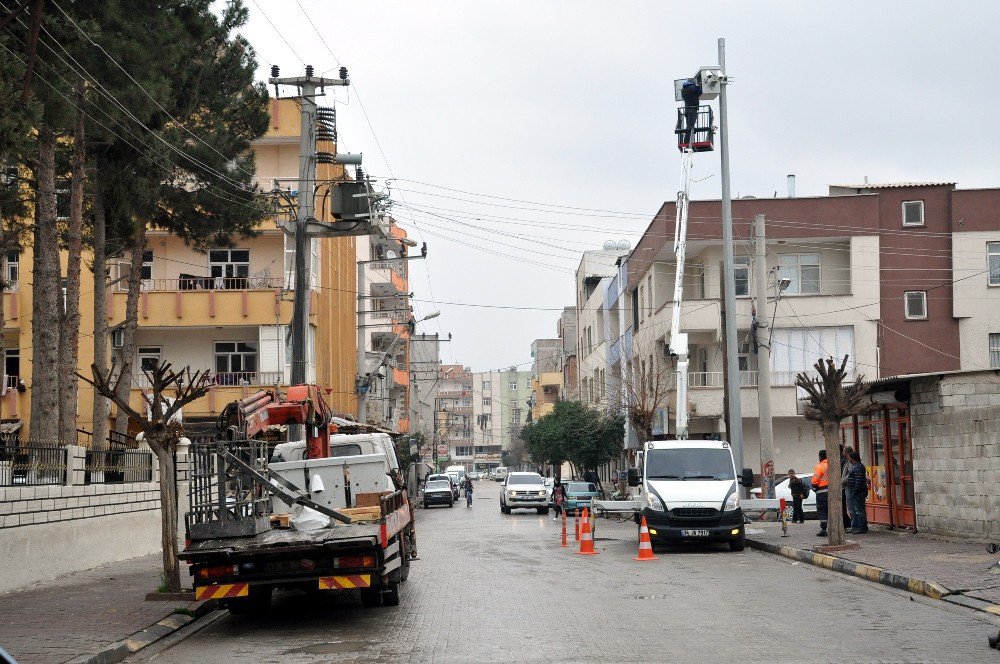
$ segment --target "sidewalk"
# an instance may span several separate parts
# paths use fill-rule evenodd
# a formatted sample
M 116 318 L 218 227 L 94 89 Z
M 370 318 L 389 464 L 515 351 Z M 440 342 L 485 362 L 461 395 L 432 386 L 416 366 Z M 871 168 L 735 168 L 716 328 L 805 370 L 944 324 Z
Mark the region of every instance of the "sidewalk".
M 169 616 L 178 608 L 188 608 L 190 603 L 185 601 L 144 601 L 146 593 L 156 590 L 160 583 L 161 558 L 159 553 L 106 565 L 37 584 L 24 589 L 0 595 L 0 645 L 22 664 L 59 664 L 81 656 L 94 654 L 140 631 Z M 189 616 L 176 616 L 187 621 Z
M 910 579 L 943 587 L 945 599 L 1000 614 L 1000 554 L 989 554 L 984 543 L 935 538 L 900 530 L 894 532 L 874 525 L 868 533 L 861 535 L 847 535 L 847 540 L 859 543 L 861 548 L 841 551 L 829 554 L 835 558 L 885 570 L 895 577 L 894 581 Z M 755 522 L 747 525 L 747 536 L 752 546 L 775 552 L 775 547 L 790 547 L 797 550 L 811 552 L 816 545 L 826 544 L 827 538 L 816 537 L 819 523 L 813 520 L 802 524 L 788 524 L 788 537 L 782 537 L 781 523 Z M 876 580 L 872 571 L 852 565 L 836 570 Z M 797 555 L 797 559 L 822 565 L 823 560 L 805 560 L 807 556 Z

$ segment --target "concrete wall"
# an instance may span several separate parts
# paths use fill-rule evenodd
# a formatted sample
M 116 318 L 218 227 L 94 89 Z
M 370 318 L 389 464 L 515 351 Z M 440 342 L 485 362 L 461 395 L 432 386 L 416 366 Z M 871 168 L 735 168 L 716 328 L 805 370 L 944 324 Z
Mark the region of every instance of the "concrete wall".
M 0 558 L 3 572 L 0 576 L 0 592 L 5 592 L 40 581 L 103 564 L 156 552 L 160 547 L 159 485 L 154 461 L 154 481 L 119 484 L 62 485 L 0 488 Z M 83 448 L 69 446 L 68 482 L 83 483 Z
M 916 519 L 918 529 L 930 533 L 996 540 L 1000 535 L 1000 386 L 1000 373 L 981 371 L 949 376 L 924 378 L 911 381 L 910 414 L 911 418 Z

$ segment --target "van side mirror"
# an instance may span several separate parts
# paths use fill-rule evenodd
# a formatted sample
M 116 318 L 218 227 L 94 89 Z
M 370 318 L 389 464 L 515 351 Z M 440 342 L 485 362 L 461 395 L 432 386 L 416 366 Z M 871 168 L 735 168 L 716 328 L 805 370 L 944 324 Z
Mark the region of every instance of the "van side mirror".
M 740 480 L 740 484 L 745 487 L 752 488 L 754 483 L 753 476 L 753 470 L 750 468 L 743 468 Z
M 629 468 L 627 472 L 627 482 L 628 486 L 632 487 L 636 487 L 640 485 L 641 481 L 641 477 L 637 468 Z

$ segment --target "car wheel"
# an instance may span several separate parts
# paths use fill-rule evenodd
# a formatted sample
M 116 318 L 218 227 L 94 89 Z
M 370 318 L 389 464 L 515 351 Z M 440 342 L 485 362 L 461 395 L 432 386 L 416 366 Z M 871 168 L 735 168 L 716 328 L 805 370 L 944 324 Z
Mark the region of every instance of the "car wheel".
M 738 539 L 730 540 L 729 544 L 731 551 L 738 552 L 745 550 L 746 546 L 746 541 L 745 534 L 741 534 Z
M 454 506 L 454 500 L 453 500 L 449 502 L 448 507 L 451 508 Z
M 423 506 L 424 509 L 428 509 L 429 507 L 429 505 L 427 501 L 424 501 Z
M 502 502 L 501 501 L 500 508 L 502 513 L 506 514 L 510 514 L 511 512 L 510 508 L 507 506 Z

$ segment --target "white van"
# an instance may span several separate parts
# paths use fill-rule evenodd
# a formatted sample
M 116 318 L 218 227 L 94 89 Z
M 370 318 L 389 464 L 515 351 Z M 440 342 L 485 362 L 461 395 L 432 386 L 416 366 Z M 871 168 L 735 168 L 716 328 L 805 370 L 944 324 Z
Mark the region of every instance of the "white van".
M 493 471 L 492 476 L 495 481 L 499 482 L 503 482 L 507 478 L 508 472 L 508 468 L 503 466 L 497 466 Z
M 445 469 L 445 473 L 448 474 L 454 473 L 458 475 L 458 483 L 460 487 L 464 486 L 466 478 L 466 468 L 461 465 L 452 465 L 454 466 L 449 466 Z
M 641 478 L 630 470 L 629 485 L 641 487 L 640 498 L 641 509 L 636 515 L 636 521 L 645 516 L 654 547 L 656 542 L 728 542 L 733 551 L 742 551 L 746 546 L 743 513 L 740 505 L 739 485 L 753 486 L 753 471 L 746 467 L 738 477 L 731 448 L 727 442 L 699 440 L 647 441 L 643 453 Z

